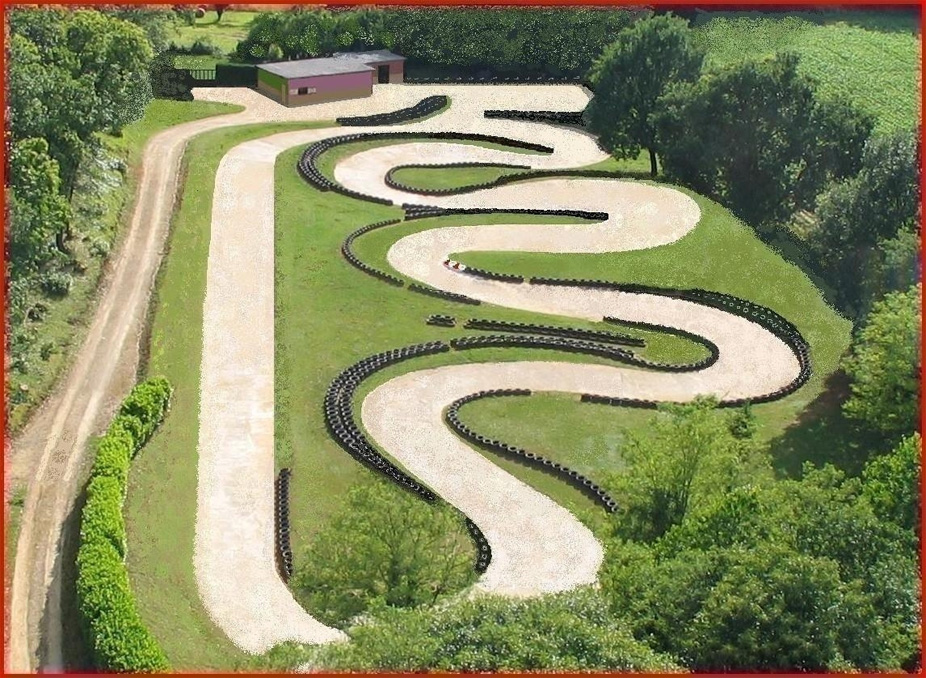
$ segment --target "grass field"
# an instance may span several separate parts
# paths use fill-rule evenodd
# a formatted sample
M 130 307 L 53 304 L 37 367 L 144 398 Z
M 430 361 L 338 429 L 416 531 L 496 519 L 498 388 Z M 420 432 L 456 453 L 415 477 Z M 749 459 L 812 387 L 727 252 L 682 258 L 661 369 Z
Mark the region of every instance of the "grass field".
M 876 132 L 888 132 L 912 127 L 920 121 L 920 45 L 917 17 L 896 12 L 830 12 L 779 15 L 756 12 L 740 13 L 700 13 L 694 23 L 696 41 L 707 49 L 706 66 L 721 66 L 752 58 L 772 55 L 780 51 L 790 51 L 800 55 L 800 70 L 818 80 L 820 92 L 825 96 L 843 96 L 876 117 Z
M 71 244 L 83 272 L 74 272 L 71 292 L 63 298 L 41 298 L 48 310 L 42 322 L 30 323 L 36 333 L 34 356 L 28 356 L 28 371 L 11 370 L 10 378 L 15 387 L 15 399 L 9 404 L 8 425 L 11 433 L 20 429 L 37 403 L 41 402 L 51 390 L 60 374 L 71 365 L 92 314 L 105 258 L 98 253 L 101 246 L 108 251 L 116 248 L 129 219 L 139 176 L 141 156 L 147 140 L 163 129 L 185 122 L 215 115 L 238 111 L 241 107 L 209 102 L 181 102 L 156 100 L 149 105 L 143 117 L 125 128 L 120 137 L 100 135 L 105 161 L 87 161 L 72 203 L 75 216 L 75 232 L 83 234 L 82 238 Z M 50 346 L 47 360 L 40 357 L 41 347 Z M 125 169 L 121 172 L 117 162 Z
M 224 55 L 229 55 L 234 52 L 239 41 L 247 37 L 250 23 L 257 16 L 257 12 L 231 10 L 225 12 L 220 21 L 215 11 L 208 11 L 201 19 L 195 19 L 193 25 L 178 25 L 176 29 L 176 35 L 171 37 L 175 44 L 182 47 L 189 47 L 198 41 L 214 47 Z

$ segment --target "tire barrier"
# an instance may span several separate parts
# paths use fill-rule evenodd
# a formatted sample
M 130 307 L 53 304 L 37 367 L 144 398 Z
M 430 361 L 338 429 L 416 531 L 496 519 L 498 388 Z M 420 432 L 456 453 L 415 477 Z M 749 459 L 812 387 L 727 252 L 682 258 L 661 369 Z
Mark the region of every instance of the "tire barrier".
M 354 397 L 360 384 L 376 372 L 406 360 L 450 351 L 450 346 L 444 342 L 433 341 L 391 350 L 372 355 L 352 365 L 337 375 L 327 389 L 324 401 L 324 418 L 329 435 L 352 457 L 372 470 L 431 504 L 439 499 L 434 492 L 402 471 L 380 453 L 365 436 L 355 422 L 353 408 Z M 491 551 L 483 534 L 469 518 L 464 516 L 467 528 L 475 543 L 477 558 L 474 567 L 478 573 L 484 572 L 491 560 Z
M 511 283 L 523 283 L 525 279 L 521 276 L 512 274 L 498 273 L 468 266 L 460 272 L 465 274 L 480 278 L 504 282 Z
M 405 74 L 404 82 L 410 84 L 479 84 L 483 85 L 540 84 L 562 85 L 577 84 L 591 88 L 588 80 L 579 76 L 570 77 L 539 75 L 499 76 L 495 75 L 489 76 L 418 76 Z
M 582 111 L 569 112 L 555 111 L 496 110 L 484 110 L 484 117 L 494 119 L 522 120 L 526 121 L 557 124 L 577 126 L 585 127 L 585 122 Z
M 293 566 L 290 539 L 289 506 L 289 493 L 291 469 L 283 467 L 276 478 L 274 495 L 275 511 L 275 542 L 276 564 L 279 573 L 284 582 L 288 582 L 293 573 Z
M 401 220 L 396 219 L 378 222 L 365 226 L 350 233 L 343 242 L 341 248 L 341 252 L 345 259 L 352 265 L 359 270 L 392 285 L 399 287 L 404 287 L 406 281 L 396 276 L 379 270 L 365 263 L 356 256 L 352 249 L 352 243 L 360 236 L 370 231 L 380 228 L 400 223 Z
M 454 317 L 448 315 L 432 314 L 426 320 L 426 324 L 435 326 L 450 327 L 455 327 L 456 321 Z
M 649 173 L 619 172 L 600 170 L 563 170 L 559 169 L 543 170 L 528 170 L 521 172 L 501 176 L 492 180 L 469 185 L 452 188 L 434 189 L 422 189 L 402 184 L 386 174 L 386 183 L 392 188 L 405 192 L 422 195 L 444 196 L 457 195 L 533 179 L 574 178 L 626 179 L 628 176 L 649 178 Z M 405 165 L 394 168 L 407 167 L 424 167 L 428 165 Z
M 480 305 L 481 301 L 462 295 L 445 291 L 435 288 L 424 286 L 417 283 L 413 283 L 408 286 L 409 290 L 423 294 L 447 300 L 470 305 Z
M 470 319 L 462 327 L 469 329 L 548 335 L 568 338 L 639 347 L 645 347 L 645 340 L 619 333 L 604 331 L 589 330 L 567 327 L 561 327 L 502 321 L 497 321 L 482 319 Z
M 336 118 L 336 122 L 343 126 L 370 126 L 399 124 L 423 118 L 440 110 L 448 104 L 449 98 L 444 95 L 434 95 L 423 99 L 413 106 L 387 113 L 375 114 L 367 116 L 356 116 Z
M 799 363 L 800 369 L 798 376 L 790 383 L 770 393 L 752 398 L 743 398 L 722 401 L 718 407 L 739 407 L 747 403 L 756 404 L 776 401 L 794 393 L 808 381 L 813 374 L 809 345 L 795 326 L 773 310 L 769 308 L 732 295 L 695 288 L 689 289 L 662 288 L 632 283 L 618 283 L 601 280 L 563 279 L 543 277 L 531 277 L 529 284 L 605 289 L 637 294 L 644 293 L 689 301 L 727 312 L 759 325 L 774 335 L 789 347 Z M 642 362 L 645 366 L 674 371 L 687 371 L 706 368 L 718 360 L 719 352 L 716 345 L 697 335 L 676 328 L 655 324 L 625 321 L 605 316 L 603 321 L 659 331 L 684 337 L 704 345 L 710 353 L 709 357 L 698 363 L 672 366 Z M 650 401 L 614 398 L 592 394 L 582 394 L 581 402 L 595 402 L 627 407 L 643 407 L 654 410 L 655 404 Z
M 436 494 L 406 474 L 379 453 L 355 424 L 353 410 L 353 398 L 360 383 L 376 372 L 405 360 L 449 351 L 450 347 L 443 342 L 435 341 L 410 346 L 374 354 L 354 364 L 338 374 L 328 387 L 324 401 L 324 414 L 327 430 L 332 437 L 344 450 L 358 461 L 427 501 L 432 502 L 436 500 Z
M 429 165 L 415 164 L 399 165 L 391 168 L 384 177 L 384 183 L 392 189 L 414 194 L 436 196 L 459 192 L 460 188 L 425 188 L 413 187 L 395 180 L 394 173 L 406 169 L 456 169 L 465 168 L 488 167 L 521 170 L 531 170 L 530 166 L 526 165 L 474 162 L 461 162 L 459 163 L 446 163 Z M 484 182 L 488 184 L 493 182 Z
M 477 557 L 474 569 L 479 574 L 484 573 L 491 561 L 492 555 L 490 545 L 482 532 L 474 522 L 465 516 L 464 523 L 476 547 Z
M 460 420 L 459 410 L 463 405 L 483 398 L 493 397 L 530 396 L 532 391 L 524 389 L 500 389 L 480 391 L 454 401 L 445 411 L 444 420 L 455 433 L 465 440 L 479 447 L 522 462 L 548 473 L 566 482 L 585 494 L 612 514 L 617 510 L 617 504 L 602 488 L 586 477 L 576 471 L 536 454 L 498 440 L 488 438 L 472 430 Z
M 517 347 L 554 350 L 596 356 L 627 364 L 640 364 L 641 360 L 628 351 L 610 346 L 596 343 L 558 337 L 542 336 L 527 336 L 504 334 L 506 335 L 489 335 L 460 337 L 450 340 L 450 345 L 456 350 L 464 350 L 493 347 Z
M 319 157 L 330 149 L 343 144 L 371 141 L 403 139 L 407 140 L 422 139 L 460 141 L 479 141 L 548 154 L 554 152 L 552 147 L 499 136 L 474 133 L 450 132 L 384 132 L 382 133 L 358 133 L 326 138 L 310 144 L 305 150 L 297 163 L 297 171 L 309 184 L 321 191 L 332 191 L 359 200 L 380 204 L 391 205 L 392 201 L 351 190 L 328 178 L 318 169 L 317 162 Z
M 503 209 L 491 208 L 443 208 L 434 206 L 403 203 L 402 207 L 405 211 L 405 220 L 410 220 L 433 217 L 454 215 L 509 214 L 523 214 L 545 216 L 562 216 L 586 219 L 599 222 L 607 220 L 610 215 L 606 212 L 597 212 L 582 210 L 558 209 L 510 208 Z

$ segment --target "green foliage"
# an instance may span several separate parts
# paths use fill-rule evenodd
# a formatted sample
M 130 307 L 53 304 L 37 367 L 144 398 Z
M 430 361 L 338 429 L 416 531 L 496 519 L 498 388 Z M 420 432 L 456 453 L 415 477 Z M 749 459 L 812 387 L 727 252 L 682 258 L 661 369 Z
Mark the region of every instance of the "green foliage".
M 145 33 L 133 24 L 94 10 L 20 9 L 10 12 L 11 52 L 9 80 L 10 130 L 14 141 L 32 137 L 48 139 L 51 157 L 59 163 L 63 194 L 69 195 L 86 145 L 98 131 L 120 131 L 124 125 L 140 117 L 151 96 L 147 73 L 153 54 Z
M 55 234 L 65 228 L 70 216 L 69 204 L 60 193 L 59 164 L 49 156 L 48 142 L 41 138 L 27 138 L 12 143 L 10 150 L 10 192 L 8 196 L 10 213 L 9 236 L 10 276 L 21 279 L 26 274 L 35 272 L 52 260 Z
M 872 121 L 845 103 L 819 102 L 815 95 L 815 82 L 797 72 L 798 58 L 792 54 L 780 54 L 772 59 L 746 62 L 704 75 L 696 83 L 673 86 L 660 101 L 661 110 L 654 115 L 658 146 L 666 176 L 720 200 L 748 223 L 759 226 L 783 218 L 814 197 L 827 180 L 843 176 L 855 166 Z
M 919 412 L 919 398 L 921 310 L 921 285 L 917 284 L 905 292 L 893 292 L 874 305 L 854 344 L 852 355 L 846 359 L 844 367 L 851 380 L 851 395 L 844 405 L 844 413 L 868 430 L 882 433 L 889 441 L 896 441 L 901 436 L 916 430 Z
M 918 15 L 887 9 L 880 11 L 868 9 L 854 12 L 844 10 L 825 11 L 816 8 L 806 12 L 698 12 L 693 24 L 695 40 L 707 50 L 706 66 L 710 68 L 726 66 L 748 59 L 761 58 L 785 51 L 800 54 L 799 71 L 819 81 L 818 92 L 823 99 L 847 99 L 877 119 L 876 134 L 890 133 L 916 124 L 920 119 L 920 60 Z
M 669 671 L 678 669 L 668 657 L 653 652 L 633 639 L 624 624 L 613 617 L 598 594 L 587 589 L 530 600 L 511 599 L 484 595 L 468 600 L 417 610 L 377 609 L 367 622 L 350 629 L 351 642 L 318 648 L 311 664 L 323 670 L 351 670 L 415 672 L 428 670 L 465 672 L 605 669 L 612 671 Z
M 51 297 L 62 297 L 66 296 L 70 293 L 73 283 L 73 279 L 71 275 L 62 271 L 52 271 L 41 276 L 40 283 L 41 288 L 44 293 Z
M 736 670 L 779 671 L 836 670 L 848 668 L 841 660 L 838 647 L 839 623 L 844 603 L 840 592 L 841 584 L 835 563 L 771 545 L 764 545 L 757 549 L 739 554 L 728 553 L 729 565 L 721 578 L 705 597 L 697 616 L 692 620 L 685 654 L 698 670 L 719 671 Z
M 681 524 L 690 510 L 713 493 L 737 485 L 751 461 L 752 447 L 747 439 L 734 437 L 726 418 L 715 411 L 716 399 L 699 399 L 690 404 L 661 406 L 662 413 L 653 417 L 650 435 L 632 435 L 621 452 L 629 467 L 614 478 L 613 485 L 618 504 L 621 508 L 618 529 L 623 536 L 642 541 L 652 541 L 659 538 L 675 525 Z
M 120 672 L 161 672 L 169 669 L 165 656 L 139 617 L 124 561 L 126 550 L 126 534 L 122 508 L 125 495 L 129 461 L 161 420 L 171 394 L 171 387 L 164 378 L 155 378 L 137 385 L 123 403 L 119 415 L 99 442 L 82 514 L 77 562 L 77 597 L 85 634 L 92 648 L 95 662 L 101 670 Z
M 590 130 L 598 135 L 601 142 L 617 159 L 635 159 L 643 148 L 649 151 L 651 160 L 651 175 L 656 175 L 656 138 L 651 116 L 656 110 L 657 101 L 672 83 L 691 81 L 698 77 L 704 54 L 692 45 L 686 21 L 666 14 L 639 21 L 619 34 L 617 40 L 607 48 L 591 69 L 591 78 L 595 86 L 595 95 L 586 110 Z
M 884 258 L 890 253 L 901 258 L 890 263 L 896 266 L 909 262 L 909 256 L 897 251 L 897 245 L 907 242 L 907 252 L 915 237 L 912 233 L 896 245 L 890 240 L 900 237 L 903 230 L 915 233 L 920 201 L 920 152 L 918 131 L 907 131 L 871 139 L 865 148 L 858 174 L 829 188 L 818 197 L 816 208 L 817 224 L 809 240 L 823 273 L 839 293 L 841 304 L 857 311 L 866 310 L 872 299 L 864 294 L 864 277 L 858 274 L 878 264 L 877 248 L 881 246 Z M 907 277 L 913 273 L 913 268 L 905 270 Z
M 161 422 L 168 408 L 172 389 L 166 379 L 162 377 L 156 377 L 139 384 L 120 405 L 119 415 L 125 426 L 133 431 L 136 452 L 147 442 L 153 432 Z
M 905 437 L 901 441 L 891 452 L 874 458 L 865 467 L 863 476 L 864 480 L 863 493 L 872 506 L 876 514 L 883 520 L 890 521 L 918 535 L 920 528 L 920 506 L 921 438 L 918 432 Z
M 304 559 L 305 564 L 295 575 L 291 583 L 298 597 L 316 617 L 329 624 L 341 626 L 365 610 L 376 600 L 393 607 L 411 607 L 434 602 L 450 593 L 455 593 L 474 581 L 473 563 L 475 558 L 471 544 L 456 539 L 459 516 L 449 505 L 430 505 L 381 479 L 354 486 L 349 492 L 344 509 L 314 540 Z
M 409 59 L 410 70 L 422 67 L 450 75 L 485 73 L 511 74 L 540 73 L 557 76 L 583 74 L 606 45 L 633 20 L 634 13 L 617 9 L 552 8 L 534 9 L 408 8 L 384 10 L 365 9 L 332 11 L 316 9 L 263 13 L 253 20 L 247 38 L 238 44 L 237 57 L 244 60 L 288 59 L 329 54 L 334 51 L 380 48 L 393 49 Z
M 114 546 L 121 558 L 125 557 L 126 541 L 125 524 L 121 509 L 124 496 L 124 487 L 116 477 L 96 477 L 91 480 L 86 491 L 86 499 L 81 522 L 81 540 L 85 542 L 106 539 Z
M 909 665 L 918 653 L 919 606 L 918 571 L 913 538 L 876 515 L 857 480 L 848 480 L 831 466 L 818 470 L 807 469 L 805 479 L 771 482 L 764 486 L 741 487 L 713 496 L 652 546 L 631 542 L 610 542 L 601 576 L 602 590 L 616 615 L 630 622 L 635 637 L 659 651 L 676 655 L 687 668 L 698 671 L 763 670 L 895 670 Z

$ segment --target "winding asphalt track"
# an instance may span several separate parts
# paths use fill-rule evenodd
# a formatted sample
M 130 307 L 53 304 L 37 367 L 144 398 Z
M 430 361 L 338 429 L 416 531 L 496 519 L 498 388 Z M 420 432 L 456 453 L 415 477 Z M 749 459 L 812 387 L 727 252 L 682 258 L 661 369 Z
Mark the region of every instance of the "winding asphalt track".
M 601 544 L 571 513 L 494 465 L 450 432 L 442 420 L 442 410 L 456 399 L 479 390 L 515 388 L 682 402 L 702 393 L 726 399 L 757 397 L 790 383 L 801 369 L 791 350 L 771 332 L 740 317 L 691 302 L 654 295 L 509 283 L 478 279 L 445 269 L 440 263 L 450 254 L 478 250 L 557 252 L 603 252 L 661 246 L 685 236 L 701 217 L 696 203 L 677 190 L 626 181 L 553 179 L 489 189 L 452 197 L 424 198 L 392 189 L 382 182 L 387 171 L 396 165 L 472 161 L 516 162 L 546 169 L 582 166 L 604 156 L 587 135 L 561 128 L 517 121 L 484 119 L 482 110 L 498 107 L 500 97 L 508 107 L 574 110 L 578 88 L 546 87 L 533 92 L 474 86 L 451 91 L 451 109 L 425 122 L 403 126 L 403 131 L 459 131 L 504 136 L 552 146 L 556 150 L 548 156 L 523 155 L 451 143 L 404 143 L 359 153 L 338 163 L 334 177 L 348 189 L 397 202 L 457 207 L 572 209 L 609 212 L 608 221 L 592 225 L 488 225 L 431 229 L 400 239 L 387 253 L 391 265 L 406 276 L 442 289 L 507 307 L 599 320 L 604 316 L 671 326 L 700 335 L 717 344 L 721 357 L 709 368 L 696 373 L 670 374 L 628 368 L 545 361 L 469 364 L 409 372 L 378 387 L 363 402 L 361 417 L 370 436 L 404 468 L 472 519 L 487 537 L 494 557 L 475 589 L 525 597 L 595 582 L 602 557 Z M 299 609 L 275 571 L 273 557 L 273 207 L 275 159 L 282 151 L 336 134 L 376 132 L 382 127 L 285 133 L 242 144 L 227 153 L 217 173 L 205 308 L 200 421 L 196 577 L 208 613 L 239 647 L 258 653 L 280 642 L 325 643 L 344 637 Z

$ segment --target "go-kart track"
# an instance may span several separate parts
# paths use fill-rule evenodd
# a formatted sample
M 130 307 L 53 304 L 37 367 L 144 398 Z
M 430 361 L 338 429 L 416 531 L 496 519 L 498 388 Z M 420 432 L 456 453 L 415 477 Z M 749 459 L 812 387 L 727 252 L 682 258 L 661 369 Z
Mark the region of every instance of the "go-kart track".
M 450 109 L 422 122 L 402 125 L 401 132 L 460 132 L 504 137 L 553 147 L 551 155 L 518 154 L 457 143 L 401 143 L 356 153 L 337 164 L 333 177 L 344 188 L 371 198 L 448 208 L 579 210 L 608 213 L 607 219 L 594 225 L 496 225 L 437 228 L 399 239 L 389 250 L 388 261 L 400 274 L 431 287 L 496 305 L 589 320 L 610 318 L 668 326 L 698 335 L 717 345 L 720 358 L 706 369 L 685 374 L 547 360 L 457 365 L 409 372 L 376 388 L 363 402 L 361 420 L 373 443 L 419 481 L 470 518 L 488 539 L 493 559 L 474 589 L 515 596 L 531 596 L 595 582 L 603 550 L 590 531 L 566 510 L 495 465 L 454 434 L 443 421 L 443 410 L 464 396 L 489 389 L 526 389 L 656 401 L 685 401 L 704 393 L 726 400 L 762 397 L 794 382 L 802 368 L 792 348 L 762 325 L 717 308 L 661 295 L 481 279 L 444 266 L 449 256 L 467 251 L 602 252 L 654 247 L 678 240 L 696 226 L 701 213 L 694 201 L 675 189 L 612 179 L 553 179 L 502 186 L 454 196 L 426 197 L 389 188 L 384 177 L 395 166 L 475 162 L 528 164 L 535 169 L 567 169 L 592 164 L 606 157 L 587 134 L 561 127 L 521 121 L 486 119 L 482 112 L 499 106 L 527 110 L 580 111 L 588 99 L 583 89 L 571 86 L 400 87 L 411 105 L 434 92 L 451 96 Z M 351 127 L 281 133 L 237 146 L 224 157 L 217 173 L 205 302 L 199 443 L 199 480 L 195 559 L 197 581 L 208 612 L 235 644 L 250 652 L 262 652 L 281 642 L 325 643 L 343 638 L 342 632 L 324 626 L 299 607 L 275 569 L 273 533 L 274 223 L 274 165 L 281 151 L 336 136 L 393 131 L 397 128 Z M 212 90 L 209 98 L 223 101 L 226 93 Z M 375 98 L 366 112 L 379 111 Z
M 484 117 L 486 109 L 580 111 L 590 95 L 577 85 L 377 85 L 372 98 L 287 109 L 247 89 L 195 89 L 196 99 L 242 104 L 244 112 L 183 124 L 155 136 L 146 148 L 134 218 L 87 339 L 68 378 L 22 436 L 37 453 L 20 475 L 35 478 L 24 508 L 11 594 L 9 671 L 33 671 L 41 643 L 44 668 L 61 668 L 60 527 L 69 511 L 87 440 L 126 390 L 135 365 L 148 296 L 166 238 L 182 151 L 189 138 L 208 130 L 246 123 L 313 120 L 396 111 L 434 95 L 449 95 L 450 106 L 431 118 L 399 126 L 338 127 L 281 133 L 238 145 L 223 158 L 216 176 L 204 311 L 195 556 L 196 579 L 207 613 L 239 648 L 258 654 L 281 642 L 323 643 L 344 639 L 344 634 L 317 621 L 298 605 L 274 565 L 274 166 L 280 152 L 346 134 L 450 132 L 501 137 L 553 148 L 550 154 L 515 153 L 462 143 L 409 141 L 359 152 L 337 163 L 333 178 L 345 189 L 398 204 L 490 210 L 577 210 L 608 214 L 606 219 L 589 225 L 514 224 L 435 228 L 402 238 L 388 252 L 389 265 L 412 281 L 488 304 L 596 321 L 606 317 L 673 328 L 701 337 L 717 346 L 718 358 L 702 370 L 678 371 L 545 360 L 465 364 L 419 370 L 409 360 L 406 373 L 379 386 L 364 399 L 359 417 L 372 444 L 412 477 L 465 514 L 488 539 L 492 558 L 473 590 L 527 597 L 595 582 L 603 554 L 601 544 L 571 513 L 495 465 L 456 435 L 444 421 L 445 410 L 462 397 L 492 389 L 524 389 L 646 401 L 686 401 L 710 393 L 725 401 L 779 397 L 806 379 L 806 355 L 800 361 L 789 332 L 770 329 L 765 312 L 735 299 L 731 308 L 695 297 L 594 287 L 491 280 L 448 268 L 442 262 L 466 251 L 518 251 L 568 253 L 625 251 L 668 245 L 696 228 L 701 214 L 693 199 L 669 187 L 617 179 L 549 178 L 436 197 L 402 191 L 386 180 L 389 170 L 399 166 L 470 162 L 523 165 L 542 170 L 565 170 L 589 165 L 607 158 L 592 137 L 571 127 Z

